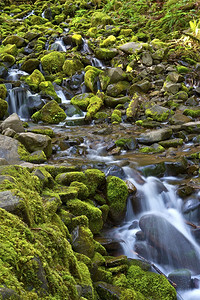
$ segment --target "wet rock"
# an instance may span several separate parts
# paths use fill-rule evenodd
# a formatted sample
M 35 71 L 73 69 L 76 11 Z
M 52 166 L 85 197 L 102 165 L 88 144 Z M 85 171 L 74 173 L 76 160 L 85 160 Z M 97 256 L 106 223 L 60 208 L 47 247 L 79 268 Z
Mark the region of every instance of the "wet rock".
M 176 176 L 182 174 L 187 174 L 187 165 L 188 167 L 187 160 L 185 158 L 181 158 L 179 159 L 175 162 L 167 162 L 165 163 L 166 171 L 167 175 Z
M 190 122 L 191 120 L 192 119 L 184 115 L 180 112 L 175 112 L 175 113 L 172 117 L 171 115 L 170 122 L 170 123 L 175 125 L 179 125 Z
M 84 115 L 81 109 L 76 106 L 72 105 L 68 105 L 66 109 L 65 108 L 65 112 L 68 118 L 69 117 L 74 117 L 72 116 L 80 117 L 84 116 Z
M 4 100 L 0 98 L 0 119 L 3 119 L 6 114 L 8 109 L 8 105 L 7 101 Z
M 127 256 L 123 255 L 118 256 L 113 258 L 110 258 L 106 260 L 106 266 L 109 267 L 115 267 L 123 264 L 127 264 Z
M 134 85 L 131 85 L 129 92 L 132 95 L 134 95 L 135 91 L 136 92 L 142 93 L 140 92 L 146 93 L 150 90 L 152 86 L 151 82 L 145 79 L 143 80 L 138 82 L 133 84 Z
M 151 107 L 146 109 L 145 111 L 145 115 L 148 117 L 151 117 L 153 120 L 161 122 L 166 121 L 168 119 L 170 112 L 170 110 L 169 109 L 159 105 L 155 105 Z
M 24 132 L 24 129 L 22 121 L 20 119 L 16 113 L 14 113 L 11 115 L 2 122 L 0 126 L 0 130 L 2 131 L 8 128 L 13 129 L 16 133 L 20 133 Z
M 0 78 L 5 78 L 6 77 L 8 73 L 8 69 L 7 68 L 4 64 L 0 62 Z
M 159 164 L 154 164 L 145 166 L 140 168 L 139 169 L 145 177 L 152 176 L 163 176 L 166 170 L 165 165 L 164 163 L 157 163 Z
M 166 263 L 173 266 L 181 268 L 189 268 L 195 272 L 199 273 L 200 266 L 199 263 L 199 258 L 195 248 L 192 243 L 165 218 L 154 214 L 149 214 L 143 216 L 140 220 L 139 225 L 142 230 L 145 234 L 147 239 L 151 242 L 151 245 L 157 249 L 159 253 L 159 257 L 160 263 Z M 184 252 L 184 256 L 180 254 Z M 163 232 L 165 233 L 163 237 Z
M 127 90 L 130 86 L 129 82 L 125 81 L 120 81 L 120 82 L 113 84 L 108 85 L 107 90 L 107 92 L 108 96 L 115 97 L 120 96 L 118 95 L 124 94 L 122 95 L 126 94 Z
M 4 158 L 1 157 L 0 160 L 0 166 L 4 165 L 8 165 L 8 161 Z
M 110 80 L 110 84 L 120 82 L 118 81 L 123 81 L 126 77 L 126 73 L 119 67 L 115 67 L 117 68 L 109 68 L 109 69 L 105 71 L 105 76 L 108 76 Z
M 121 240 L 112 238 L 100 237 L 95 237 L 95 240 L 99 242 L 109 253 L 116 253 L 114 254 L 121 252 L 122 254 L 122 248 L 120 244 L 123 241 Z
M 179 83 L 175 83 L 170 81 L 166 81 L 163 86 L 163 90 L 169 93 L 173 94 L 177 94 L 178 92 L 181 88 L 181 84 Z
M 109 167 L 108 167 L 105 172 L 105 175 L 108 176 L 115 176 L 119 178 L 124 179 L 126 176 L 124 171 L 123 168 L 120 167 L 116 165 L 114 165 Z
M 184 76 L 183 76 L 180 74 L 176 72 L 170 72 L 168 75 L 168 79 L 173 82 L 175 83 L 179 83 L 184 81 Z
M 150 132 L 146 132 L 140 135 L 138 139 L 139 142 L 145 144 L 151 144 L 157 142 L 161 142 L 159 141 L 165 140 L 170 138 L 172 134 L 172 130 L 168 128 L 161 128 L 163 129 L 154 130 Z
M 119 287 L 114 286 L 108 283 L 101 281 L 97 282 L 96 281 L 95 286 L 96 290 L 101 300 L 102 299 L 106 299 L 119 300 L 121 295 L 121 288 Z
M 5 210 L 12 213 L 16 213 L 16 212 L 20 207 L 20 201 L 21 199 L 17 196 L 16 196 L 10 191 L 3 191 L 1 192 L 0 193 L 0 207 Z
M 21 69 L 26 72 L 28 73 L 32 73 L 34 70 L 38 68 L 40 61 L 36 59 L 29 59 L 25 61 L 22 65 Z
M 9 36 L 8 36 L 4 39 L 2 43 L 4 44 L 2 45 L 13 44 L 11 45 L 15 44 L 17 47 L 18 48 L 24 47 L 26 44 L 26 43 L 25 39 L 19 36 L 15 35 L 11 35 Z
M 190 133 L 200 133 L 200 121 L 195 121 L 197 122 L 192 122 L 186 123 L 182 125 L 182 129 L 183 129 Z
M 177 147 L 183 144 L 183 139 L 181 138 L 176 138 L 172 139 L 159 142 L 159 144 L 165 148 L 173 147 Z
M 146 51 L 144 53 L 143 51 L 142 58 L 142 62 L 145 66 L 149 67 L 152 66 L 153 62 L 152 56 L 151 56 L 150 52 Z
M 28 133 L 19 133 L 17 137 L 17 138 L 26 148 L 30 153 L 39 150 L 43 150 L 47 157 L 51 156 L 52 150 L 51 140 L 48 136 L 40 134 L 36 134 L 31 132 L 26 132 Z
M 108 107 L 114 108 L 119 104 L 124 104 L 130 101 L 130 98 L 128 96 L 124 96 L 119 98 L 114 98 L 109 96 L 105 96 L 104 101 L 105 105 Z
M 177 285 L 177 289 L 182 290 L 186 290 L 191 288 L 191 274 L 189 270 L 185 269 L 178 269 L 172 272 L 168 275 L 168 278 Z

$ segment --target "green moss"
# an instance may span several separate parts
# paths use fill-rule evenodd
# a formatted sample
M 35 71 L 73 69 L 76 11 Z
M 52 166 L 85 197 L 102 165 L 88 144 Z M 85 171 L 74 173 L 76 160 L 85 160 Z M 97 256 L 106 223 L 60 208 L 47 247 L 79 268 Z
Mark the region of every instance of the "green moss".
M 47 95 L 51 97 L 59 103 L 61 102 L 61 100 L 57 95 L 54 88 L 53 84 L 49 81 L 42 81 L 39 85 L 39 89 L 43 95 Z
M 41 58 L 41 63 L 44 71 L 49 73 L 52 74 L 62 71 L 62 69 L 65 59 L 65 55 L 64 53 L 56 52 L 58 51 L 54 51 L 46 55 Z
M 99 110 L 103 104 L 103 100 L 99 97 L 95 95 L 96 96 L 91 97 L 89 101 L 89 104 L 87 108 L 86 120 L 91 120 L 94 116 Z
M 76 59 L 67 59 L 69 60 L 65 60 L 63 67 L 63 70 L 66 75 L 71 76 L 78 72 L 80 72 L 84 67 L 80 60 Z
M 79 199 L 83 200 L 87 198 L 88 198 L 89 194 L 89 190 L 87 186 L 84 183 L 76 181 L 73 181 L 70 185 L 70 187 L 72 187 L 76 189 L 78 193 L 77 195 Z
M 193 118 L 199 117 L 200 115 L 200 109 L 196 108 L 197 109 L 185 109 L 183 112 L 184 115 L 189 116 Z
M 4 45 L 0 46 L 0 54 L 2 54 L 6 53 L 11 55 L 15 57 L 16 55 L 17 57 L 17 51 L 18 53 L 16 45 L 6 44 L 8 45 L 2 46 Z
M 87 67 L 86 66 L 85 71 L 84 82 L 87 88 L 94 93 L 98 92 L 97 91 L 97 84 L 98 76 L 102 71 L 94 67 L 89 67 L 91 66 Z
M 34 129 L 35 128 L 31 129 L 31 132 L 38 134 L 41 134 L 49 136 L 51 138 L 55 136 L 55 134 L 53 130 L 54 129 L 48 128 L 44 128 L 36 129 L 38 128 Z
M 112 114 L 111 117 L 111 122 L 114 123 L 121 123 L 122 119 L 121 121 L 121 111 L 117 109 L 115 109 Z
M 116 41 L 116 37 L 112 35 L 108 36 L 101 44 L 100 42 L 100 47 L 106 47 L 106 48 L 113 45 L 113 43 L 114 45 Z
M 0 98 L 4 100 L 5 100 L 7 94 L 7 90 L 5 84 L 0 84 Z
M 109 60 L 113 59 L 117 54 L 117 53 L 116 49 L 99 48 L 98 48 L 95 50 L 95 54 L 98 59 L 106 61 Z
M 133 300 L 146 300 L 146 296 L 145 298 L 142 294 L 142 293 L 134 291 L 136 290 L 131 289 L 127 289 L 125 290 L 121 293 L 120 300 L 128 300 L 126 299 Z
M 103 225 L 102 214 L 101 210 L 93 205 L 87 202 L 82 201 L 78 199 L 74 199 L 67 202 L 66 205 L 67 209 L 76 216 L 86 215 L 89 221 L 89 227 L 93 233 L 99 233 L 99 232 L 102 228 Z
M 54 100 L 52 100 L 43 106 L 41 110 L 33 114 L 31 117 L 35 122 L 37 122 L 41 121 L 48 124 L 57 124 L 60 122 L 64 121 L 66 117 L 66 115 L 63 109 L 59 107 L 58 103 Z
M 149 146 L 143 147 L 139 149 L 139 152 L 144 153 L 160 153 L 166 150 L 165 149 L 163 146 L 159 145 L 155 147 L 151 147 Z
M 38 91 L 39 85 L 41 82 L 45 81 L 45 79 L 43 75 L 39 70 L 35 69 L 31 75 L 25 78 L 25 82 L 29 85 L 32 90 L 37 91 Z
M 150 107 L 149 109 L 147 109 L 145 110 L 145 114 L 147 117 L 151 117 L 154 120 L 159 122 L 163 122 L 167 120 L 169 116 L 170 111 L 169 110 L 165 112 L 163 112 L 161 113 L 152 111 Z
M 72 40 L 76 45 L 77 46 L 81 46 L 82 44 L 82 36 L 79 34 L 73 34 L 72 36 Z
M 89 99 L 94 95 L 92 93 L 88 94 L 90 93 L 85 93 L 83 94 L 74 96 L 71 100 L 70 103 L 79 107 L 81 110 L 86 111 L 90 101 Z
M 91 20 L 92 27 L 93 26 L 102 25 L 113 24 L 113 19 L 109 16 L 106 14 L 102 12 L 96 12 L 94 13 L 93 14 Z
M 116 221 L 120 222 L 124 215 L 124 212 L 126 207 L 126 203 L 128 195 L 128 189 L 124 181 L 121 179 L 117 177 L 113 176 L 108 176 L 107 179 L 107 198 L 108 204 L 110 208 L 110 214 L 112 218 Z
M 8 105 L 7 101 L 4 100 L 0 98 L 0 120 L 3 119 L 3 118 L 6 114 L 8 109 Z
M 178 73 L 185 74 L 189 72 L 190 71 L 189 68 L 188 68 L 184 66 L 179 65 L 179 66 L 176 67 L 178 72 Z
M 97 169 L 87 169 L 85 172 L 86 180 L 86 184 L 88 188 L 89 194 L 89 196 L 94 196 L 96 193 L 97 189 L 101 188 L 105 183 L 105 174 L 101 171 Z
M 57 175 L 55 179 L 59 184 L 66 185 L 68 186 L 69 185 L 73 182 L 75 181 L 78 182 L 86 183 L 86 177 L 84 173 L 82 172 L 69 172 L 67 173 L 62 173 Z
M 176 298 L 176 293 L 175 289 L 171 286 L 167 279 L 162 275 L 150 272 L 146 272 L 136 266 L 131 266 L 128 271 L 127 275 L 128 287 L 130 287 L 140 292 L 146 297 L 152 298 L 156 300 L 164 299 L 167 300 L 175 300 Z
M 79 216 L 72 218 L 71 223 L 72 230 L 73 229 L 78 226 L 80 226 L 89 227 L 89 223 L 88 218 L 84 215 L 80 215 L 82 216 Z
M 0 170 L 1 175 L 8 175 L 15 178 L 14 182 L 7 181 L 0 184 L 0 190 L 11 190 L 12 193 L 21 199 L 20 207 L 17 213 L 28 225 L 32 226 L 39 223 L 44 222 L 45 218 L 44 208 L 43 205 L 42 200 L 39 194 L 40 190 L 40 184 L 39 179 L 35 176 L 31 175 L 27 169 L 19 166 L 8 166 L 10 167 L 5 167 Z

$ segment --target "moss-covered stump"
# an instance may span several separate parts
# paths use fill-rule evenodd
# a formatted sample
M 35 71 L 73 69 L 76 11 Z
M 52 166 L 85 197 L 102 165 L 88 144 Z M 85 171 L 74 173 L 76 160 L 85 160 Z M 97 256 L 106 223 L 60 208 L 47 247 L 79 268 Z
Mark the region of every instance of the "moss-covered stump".
M 54 100 L 52 100 L 43 106 L 42 109 L 32 115 L 31 117 L 33 120 L 33 121 L 37 122 L 41 121 L 48 124 L 57 124 L 60 122 L 64 121 L 66 117 L 66 115 L 63 109 L 59 107 L 58 103 Z
M 110 213 L 109 211 L 110 216 L 114 223 L 118 224 L 121 222 L 125 215 L 126 204 L 128 195 L 128 189 L 126 183 L 121 179 L 117 177 L 113 176 L 108 176 L 107 179 L 107 198 L 108 204 L 110 208 Z
M 48 73 L 52 74 L 62 71 L 62 69 L 65 59 L 65 55 L 66 54 L 62 53 L 56 51 L 54 51 L 46 55 L 44 55 L 41 59 L 41 63 L 44 71 Z

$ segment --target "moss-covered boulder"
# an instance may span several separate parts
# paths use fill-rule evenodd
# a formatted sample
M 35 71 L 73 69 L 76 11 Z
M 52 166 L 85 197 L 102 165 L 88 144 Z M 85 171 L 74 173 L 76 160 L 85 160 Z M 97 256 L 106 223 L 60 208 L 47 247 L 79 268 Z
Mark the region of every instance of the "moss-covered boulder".
M 97 189 L 99 189 L 104 186 L 105 186 L 106 181 L 105 178 L 105 174 L 101 171 L 97 169 L 87 169 L 85 172 L 86 180 L 86 184 L 88 188 L 89 194 L 89 196 L 94 196 L 96 193 Z
M 97 91 L 97 86 L 98 76 L 102 71 L 94 67 L 91 67 L 89 66 L 85 68 L 85 71 L 84 82 L 87 88 L 94 93 L 98 92 Z
M 88 106 L 90 102 L 90 98 L 95 95 L 91 93 L 82 93 L 84 94 L 80 94 L 73 97 L 70 102 L 71 102 L 71 104 L 78 106 L 81 110 L 86 111 Z
M 170 110 L 169 109 L 158 105 L 155 105 L 151 107 L 146 109 L 145 111 L 145 115 L 148 117 L 152 117 L 151 118 L 156 121 L 163 122 L 167 120 L 169 116 L 170 112 Z
M 39 89 L 41 94 L 43 95 L 47 95 L 54 99 L 55 100 L 59 103 L 61 102 L 61 100 L 57 95 L 54 88 L 53 84 L 49 81 L 42 81 L 39 85 Z
M 7 94 L 7 90 L 5 84 L 0 84 L 0 98 L 4 100 L 5 100 Z
M 69 59 L 65 60 L 63 67 L 63 70 L 66 75 L 71 76 L 78 72 L 80 72 L 84 67 L 80 60 L 73 58 L 75 59 Z
M 8 109 L 8 105 L 7 101 L 4 100 L 0 98 L 0 120 L 3 119 L 6 114 Z
M 16 56 L 18 51 L 17 52 L 17 48 L 15 44 L 14 45 L 8 44 L 7 45 L 3 46 L 5 45 L 0 46 L 0 54 L 2 54 L 6 53 L 11 55 L 15 57 Z
M 95 50 L 95 54 L 98 59 L 103 60 L 105 61 L 110 60 L 115 57 L 118 53 L 117 49 L 113 48 L 114 49 L 109 48 L 111 49 L 105 48 L 99 48 Z
M 80 199 L 73 199 L 68 201 L 67 200 L 66 206 L 69 211 L 74 215 L 77 216 L 86 215 L 89 221 L 89 227 L 93 234 L 94 233 L 99 233 L 102 228 L 103 224 L 102 213 L 102 211 L 89 202 L 78 200 Z
M 14 65 L 16 61 L 15 57 L 14 56 L 7 53 L 4 53 L 0 54 L 0 60 L 2 60 L 8 68 L 9 67 L 10 67 Z
M 109 24 L 113 24 L 113 19 L 109 16 L 106 14 L 102 12 L 97 12 L 93 13 L 91 20 L 91 22 L 92 26 L 105 25 Z
M 79 34 L 73 34 L 72 37 L 72 42 L 78 47 L 82 46 L 83 40 L 82 41 L 82 36 Z
M 57 124 L 60 122 L 64 121 L 66 117 L 66 115 L 64 111 L 58 104 L 54 99 L 43 106 L 42 109 L 33 114 L 31 117 L 33 120 L 33 121 L 37 122 L 41 121 L 48 124 Z
M 25 46 L 26 44 L 25 39 L 19 36 L 15 35 L 12 35 L 7 37 L 3 40 L 2 44 L 4 45 L 4 46 L 8 44 L 15 45 L 16 45 L 17 48 L 20 48 Z
M 114 45 L 116 41 L 116 37 L 113 35 L 111 35 L 107 37 L 104 41 L 100 43 L 100 47 L 103 47 L 101 48 L 105 47 L 106 48 Z
M 108 204 L 110 208 L 110 212 L 109 213 L 112 220 L 117 224 L 121 222 L 125 215 L 126 205 L 128 194 L 128 188 L 125 182 L 121 179 L 117 177 L 113 176 L 108 176 L 107 179 L 107 198 Z
M 89 228 L 88 228 L 85 226 L 77 226 L 72 232 L 72 246 L 74 250 L 75 251 L 79 253 L 83 254 L 90 258 L 92 258 L 94 254 L 94 250 L 95 248 L 93 239 L 93 235 Z
M 35 69 L 32 74 L 25 78 L 25 82 L 29 85 L 32 90 L 37 91 L 38 91 L 39 85 L 41 82 L 45 81 L 45 79 L 43 75 L 39 70 Z
M 83 172 L 79 172 L 73 171 L 72 172 L 62 173 L 57 175 L 55 179 L 56 179 L 56 183 L 57 182 L 60 184 L 69 186 L 73 181 L 82 182 L 82 183 L 86 183 L 86 177 L 84 173 Z
M 28 73 L 32 73 L 34 70 L 38 68 L 40 61 L 38 59 L 32 58 L 27 60 L 26 60 L 22 65 L 21 69 L 26 72 Z
M 65 59 L 65 55 L 66 54 L 62 53 L 56 51 L 54 51 L 46 55 L 44 55 L 41 59 L 41 63 L 44 71 L 48 73 L 53 74 L 62 71 L 62 69 Z
M 124 94 L 123 95 L 127 93 L 127 89 L 128 90 L 130 86 L 129 82 L 125 81 L 120 81 L 120 82 L 108 85 L 107 90 L 107 94 L 112 97 L 116 97 L 120 95 L 120 94 Z
M 95 95 L 96 96 L 91 97 L 89 100 L 89 104 L 87 108 L 86 120 L 91 120 L 94 116 L 99 110 L 103 104 L 103 100 L 99 97 Z

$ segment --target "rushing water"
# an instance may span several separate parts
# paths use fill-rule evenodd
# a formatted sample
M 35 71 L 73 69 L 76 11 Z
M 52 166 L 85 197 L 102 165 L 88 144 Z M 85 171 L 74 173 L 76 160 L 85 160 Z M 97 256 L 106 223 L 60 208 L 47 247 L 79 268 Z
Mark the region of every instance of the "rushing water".
M 135 174 L 129 167 L 125 167 L 126 178 L 136 187 L 137 193 L 135 197 L 139 203 L 140 207 L 139 212 L 134 212 L 131 200 L 128 200 L 126 217 L 123 223 L 119 226 L 111 230 L 107 233 L 108 237 L 116 238 L 120 243 L 123 250 L 123 254 L 130 258 L 137 258 L 137 254 L 152 262 L 166 275 L 178 269 L 189 269 L 194 278 L 198 281 L 198 274 L 200 274 L 200 248 L 191 234 L 181 212 L 182 200 L 176 194 L 176 186 L 169 184 L 166 177 L 162 181 L 152 176 L 145 178 L 138 175 L 135 178 Z M 183 300 L 194 300 L 200 299 L 200 286 L 199 288 L 188 290 L 178 290 Z M 141 232 L 141 227 L 147 238 L 142 239 L 138 237 Z M 192 257 L 188 256 L 192 253 Z

